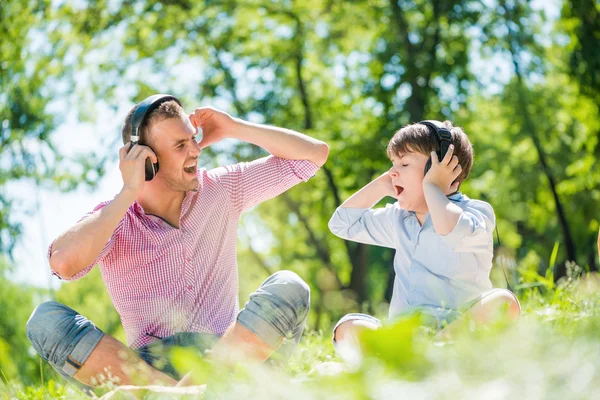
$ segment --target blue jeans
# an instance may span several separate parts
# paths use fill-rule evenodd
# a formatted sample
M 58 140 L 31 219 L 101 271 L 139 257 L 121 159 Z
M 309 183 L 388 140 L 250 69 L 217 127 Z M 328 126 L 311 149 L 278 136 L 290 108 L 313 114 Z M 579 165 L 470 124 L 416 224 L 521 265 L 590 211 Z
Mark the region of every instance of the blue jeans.
M 280 347 L 271 359 L 285 362 L 291 355 L 302 335 L 310 304 L 310 288 L 298 275 L 290 271 L 279 271 L 266 279 L 252 295 L 237 317 L 237 321 L 255 334 L 272 348 Z M 77 382 L 73 376 L 85 362 L 101 339 L 104 333 L 89 320 L 70 308 L 57 302 L 49 301 L 38 306 L 33 312 L 27 324 L 27 335 L 33 346 L 43 359 L 51 364 L 58 373 L 83 390 L 89 392 L 91 388 Z M 192 347 L 202 353 L 211 348 L 220 336 L 205 333 L 183 332 L 156 341 L 148 345 L 135 350 L 145 362 L 176 379 L 181 378 L 170 362 L 168 356 L 173 347 Z

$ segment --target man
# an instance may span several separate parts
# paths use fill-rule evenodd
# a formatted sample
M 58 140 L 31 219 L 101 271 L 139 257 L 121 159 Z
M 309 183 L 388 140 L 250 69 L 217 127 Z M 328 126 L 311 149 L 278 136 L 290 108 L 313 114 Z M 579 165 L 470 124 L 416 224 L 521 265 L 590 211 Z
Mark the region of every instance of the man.
M 291 271 L 281 271 L 268 278 L 250 298 L 244 309 L 238 313 L 238 280 L 235 244 L 238 219 L 242 212 L 312 177 L 328 157 L 328 147 L 325 143 L 294 131 L 249 123 L 212 108 L 198 108 L 188 116 L 176 98 L 156 94 L 133 108 L 127 117 L 122 132 L 124 145 L 119 152 L 123 189 L 112 201 L 100 204 L 79 222 L 58 237 L 49 248 L 49 262 L 54 274 L 65 280 L 79 279 L 98 264 L 114 305 L 120 315 L 130 348 L 100 331 L 87 319 L 68 307 L 55 302 L 44 303 L 35 310 L 27 324 L 27 334 L 35 349 L 64 377 L 88 385 L 97 384 L 97 378 L 107 367 L 120 384 L 161 383 L 174 386 L 180 378 L 165 356 L 172 346 L 191 346 L 201 351 L 212 348 L 211 356 L 221 360 L 242 357 L 264 361 L 281 346 L 280 352 L 286 357 L 300 338 L 309 308 L 309 287 Z M 259 146 L 270 152 L 270 156 L 253 161 L 209 170 L 197 167 L 198 156 L 203 148 L 224 138 L 236 138 Z M 204 133 L 199 143 L 194 138 L 199 127 Z M 228 350 L 233 344 L 238 351 L 234 357 Z M 139 144 L 131 145 L 132 134 L 135 142 L 139 133 Z M 146 175 L 149 164 L 151 177 Z

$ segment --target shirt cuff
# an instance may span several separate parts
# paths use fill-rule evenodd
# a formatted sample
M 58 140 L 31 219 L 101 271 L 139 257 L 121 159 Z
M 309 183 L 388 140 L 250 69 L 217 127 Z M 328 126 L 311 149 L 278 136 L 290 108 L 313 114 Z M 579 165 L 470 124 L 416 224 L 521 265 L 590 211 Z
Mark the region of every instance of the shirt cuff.
M 470 218 L 469 218 L 464 211 L 460 216 L 453 230 L 446 235 L 441 235 L 442 240 L 449 246 L 454 249 L 454 248 L 458 247 L 461 241 L 470 234 L 472 233 L 473 229 L 473 224 Z

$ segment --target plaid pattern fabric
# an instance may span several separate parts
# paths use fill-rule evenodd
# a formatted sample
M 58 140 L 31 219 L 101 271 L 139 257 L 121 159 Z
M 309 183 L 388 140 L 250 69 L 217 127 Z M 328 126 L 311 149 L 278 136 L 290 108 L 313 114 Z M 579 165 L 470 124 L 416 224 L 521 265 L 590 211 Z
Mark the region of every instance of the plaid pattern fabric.
M 221 335 L 234 321 L 239 310 L 238 295 L 238 277 L 236 255 L 236 236 L 239 217 L 242 212 L 285 191 L 300 182 L 309 180 L 319 168 L 307 160 L 288 160 L 270 156 L 247 163 L 241 163 L 209 170 L 198 169 L 198 192 L 188 192 L 182 204 L 179 229 L 174 228 L 157 216 L 145 214 L 143 208 L 136 201 L 131 205 L 97 259 L 70 280 L 80 279 L 98 264 L 112 301 L 120 316 L 131 348 L 138 348 L 178 332 L 201 332 Z M 102 202 L 81 220 L 88 218 L 110 202 Z M 52 254 L 50 244 L 48 257 Z

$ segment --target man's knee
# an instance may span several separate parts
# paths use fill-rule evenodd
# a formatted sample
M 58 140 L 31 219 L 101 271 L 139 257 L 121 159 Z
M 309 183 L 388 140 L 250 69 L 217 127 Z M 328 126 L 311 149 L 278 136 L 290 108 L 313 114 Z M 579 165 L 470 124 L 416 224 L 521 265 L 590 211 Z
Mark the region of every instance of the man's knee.
M 48 351 L 44 351 L 49 340 L 54 339 L 59 340 L 60 338 L 56 336 L 57 325 L 63 324 L 64 319 L 69 317 L 72 312 L 71 309 L 64 305 L 54 301 L 48 301 L 35 308 L 26 324 L 26 335 L 36 350 L 44 359 L 48 358 Z
M 26 329 L 27 336 L 33 346 L 43 359 L 54 365 L 62 365 L 68 357 L 72 355 L 74 349 L 80 342 L 92 349 L 99 340 L 103 334 L 88 320 L 69 307 L 54 301 L 50 301 L 41 304 L 34 310 L 27 322 Z M 89 353 L 83 344 L 81 351 L 85 350 L 85 354 L 82 358 L 78 353 L 74 356 L 82 360 L 77 363 L 82 364 Z M 85 342 L 80 341 L 93 331 L 92 335 L 86 338 Z

